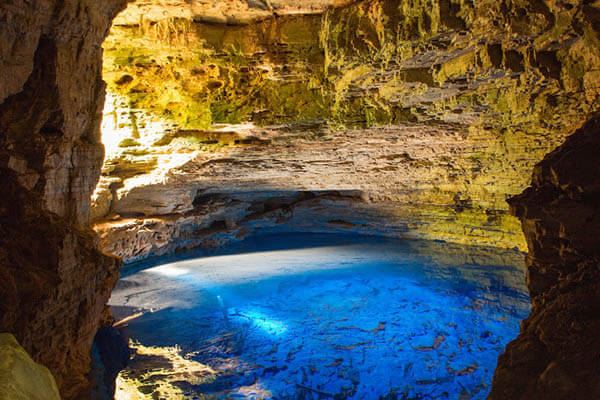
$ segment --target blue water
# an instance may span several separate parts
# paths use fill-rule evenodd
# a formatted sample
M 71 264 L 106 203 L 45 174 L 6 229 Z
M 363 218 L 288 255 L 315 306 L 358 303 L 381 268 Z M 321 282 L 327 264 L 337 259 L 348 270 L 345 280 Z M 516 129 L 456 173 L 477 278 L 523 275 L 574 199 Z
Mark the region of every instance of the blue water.
M 222 251 L 187 260 L 165 259 L 158 262 L 128 267 L 110 302 L 119 311 L 151 311 L 130 322 L 128 329 L 132 338 L 148 346 L 179 346 L 182 352 L 220 372 L 215 382 L 193 387 L 198 391 L 221 398 L 332 399 L 484 399 L 488 393 L 497 358 L 507 343 L 517 335 L 520 321 L 528 315 L 529 307 L 521 256 L 517 254 L 486 252 L 437 244 L 362 237 L 292 234 L 256 237 L 230 246 Z M 241 389 L 249 386 L 261 388 L 260 395 Z

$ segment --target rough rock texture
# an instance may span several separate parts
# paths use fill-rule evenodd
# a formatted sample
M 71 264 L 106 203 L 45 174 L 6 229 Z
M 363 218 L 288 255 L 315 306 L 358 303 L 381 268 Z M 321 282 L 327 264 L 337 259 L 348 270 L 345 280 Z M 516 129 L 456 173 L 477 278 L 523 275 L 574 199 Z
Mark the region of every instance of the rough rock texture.
M 0 336 L 0 400 L 60 400 L 59 392 L 54 379 L 49 370 L 45 367 L 34 362 L 24 349 L 20 346 L 12 334 L 2 333 Z
M 528 285 L 532 296 L 533 308 L 531 316 L 523 323 L 520 336 L 509 345 L 499 360 L 493 383 L 492 399 L 585 399 L 600 398 L 600 382 L 598 378 L 598 363 L 600 359 L 600 248 L 597 241 L 600 236 L 600 164 L 597 159 L 600 152 L 600 116 L 596 116 L 574 134 L 561 146 L 546 157 L 535 169 L 532 186 L 511 201 L 512 208 L 522 222 L 529 249 Z
M 48 369 L 32 360 L 27 353 L 19 344 L 13 335 L 6 333 L 0 333 L 0 399 L 5 400 L 60 400 L 60 396 L 54 378 Z
M 180 154 L 186 156 L 179 165 L 126 179 L 110 201 L 110 209 L 121 218 L 97 223 L 94 228 L 101 234 L 101 248 L 130 262 L 150 255 L 161 255 L 181 248 L 216 244 L 257 231 L 288 230 L 326 232 L 352 231 L 367 234 L 414 238 L 443 239 L 456 242 L 477 240 L 478 244 L 513 246 L 518 242 L 519 227 L 500 213 L 481 216 L 472 212 L 457 198 L 451 207 L 427 203 L 432 199 L 430 187 L 438 188 L 440 198 L 445 198 L 443 190 L 449 186 L 452 191 L 455 178 L 475 167 L 471 162 L 451 161 L 455 154 L 475 154 L 488 144 L 484 141 L 467 140 L 461 132 L 451 127 L 433 127 L 421 124 L 402 125 L 334 132 L 317 128 L 288 132 L 283 129 L 262 129 L 258 138 L 240 134 L 237 141 L 247 140 L 255 144 L 227 146 L 207 152 L 200 151 Z M 447 218 L 463 221 L 463 225 L 447 226 Z M 160 160 L 170 155 L 151 154 L 157 158 L 159 167 L 167 164 Z M 495 230 L 492 242 L 489 229 Z
M 96 241 L 89 227 L 90 196 L 97 182 L 103 157 L 99 128 L 104 90 L 101 74 L 101 45 L 113 17 L 124 4 L 121 0 L 102 1 L 70 0 L 62 1 L 40 0 L 28 1 L 10 0 L 0 3 L 0 185 L 2 192 L 0 203 L 0 331 L 13 333 L 34 360 L 47 366 L 55 377 L 64 398 L 75 398 L 89 385 L 86 375 L 89 370 L 91 346 L 109 295 L 118 275 L 118 262 L 101 254 L 96 248 Z
M 103 137 L 110 150 L 93 206 L 105 251 L 131 260 L 246 234 L 284 221 L 289 228 L 312 230 L 347 230 L 526 250 L 518 220 L 508 213 L 507 197 L 520 193 L 528 184 L 531 169 L 599 107 L 600 46 L 597 2 L 552 3 L 515 1 L 503 2 L 372 0 L 314 15 L 275 18 L 243 26 L 210 25 L 166 15 L 154 23 L 139 21 L 114 27 L 106 43 L 105 74 L 111 94 L 106 113 Z M 357 192 L 357 196 L 302 197 L 290 203 L 285 197 L 322 191 Z
M 126 10 L 115 21 L 115 25 L 128 25 L 137 24 L 141 21 L 155 22 L 168 18 L 183 18 L 201 22 L 236 25 L 242 25 L 277 16 L 296 14 L 302 14 L 321 13 L 331 7 L 339 7 L 357 0 L 245 0 L 169 0 L 165 1 L 153 0 L 136 0 L 130 4 Z

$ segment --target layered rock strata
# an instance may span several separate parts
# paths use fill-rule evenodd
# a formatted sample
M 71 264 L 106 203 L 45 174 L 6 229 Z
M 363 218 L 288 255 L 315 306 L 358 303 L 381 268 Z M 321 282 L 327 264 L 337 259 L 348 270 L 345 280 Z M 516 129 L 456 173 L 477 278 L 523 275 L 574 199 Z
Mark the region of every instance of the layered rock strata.
M 355 0 L 305 0 L 301 1 L 283 0 L 177 0 L 160 1 L 151 0 L 137 0 L 131 2 L 127 9 L 115 20 L 115 25 L 133 25 L 144 21 L 148 23 L 158 22 L 167 18 L 182 18 L 200 22 L 218 24 L 243 25 L 278 16 L 299 14 L 303 15 L 310 14 L 319 14 L 330 8 L 342 6 L 357 1 Z
M 11 0 L 0 5 L 0 153 L 0 184 L 2 188 L 0 203 L 0 332 L 11 332 L 34 359 L 48 367 L 56 379 L 63 398 L 75 398 L 87 390 L 92 342 L 112 288 L 118 277 L 118 262 L 97 251 L 95 238 L 89 227 L 90 197 L 98 178 L 103 157 L 99 128 L 105 86 L 101 78 L 101 45 L 112 19 L 125 3 L 120 0 L 98 2 L 82 0 L 52 1 L 29 1 Z
M 520 336 L 509 345 L 499 360 L 493 383 L 492 399 L 588 399 L 600 397 L 600 383 L 598 379 L 597 367 L 600 356 L 600 338 L 597 333 L 600 329 L 600 247 L 597 242 L 600 235 L 600 165 L 596 156 L 600 153 L 600 117 L 596 116 L 536 166 L 531 187 L 510 201 L 512 208 L 521 221 L 528 243 L 528 283 L 533 305 L 531 316 L 523 322 Z
M 259 130 L 261 135 L 239 134 L 235 140 L 252 144 L 227 146 L 207 152 L 201 151 L 185 153 L 181 165 L 128 178 L 117 188 L 97 190 L 97 203 L 110 197 L 109 209 L 120 218 L 97 223 L 95 227 L 100 234 L 102 248 L 129 261 L 200 245 L 213 246 L 255 232 L 277 231 L 352 232 L 400 237 L 438 239 L 468 242 L 476 237 L 480 244 L 514 246 L 519 240 L 519 227 L 500 213 L 485 215 L 484 221 L 457 197 L 451 208 L 430 202 L 432 187 L 444 198 L 444 188 L 455 189 L 457 177 L 476 167 L 468 160 L 452 160 L 456 154 L 475 154 L 488 143 L 468 140 L 460 130 L 448 126 L 435 127 L 418 124 L 333 132 L 316 127 L 312 132 L 286 132 L 283 127 Z M 460 219 L 464 224 L 453 231 L 447 225 L 450 218 Z M 160 154 L 155 154 L 158 166 L 165 166 Z M 489 239 L 491 229 L 495 229 L 494 242 Z
M 195 133 L 217 122 L 246 123 L 248 114 L 258 127 L 289 123 L 288 117 L 305 121 L 326 117 L 328 121 L 384 132 L 378 125 L 422 124 L 423 131 L 439 126 L 475 135 L 494 144 L 473 160 L 478 165 L 467 183 L 469 191 L 448 190 L 436 205 L 453 212 L 470 209 L 497 228 L 496 215 L 506 213 L 505 206 L 487 206 L 521 190 L 534 157 L 554 147 L 598 108 L 599 5 L 597 1 L 511 1 L 369 2 L 318 17 L 316 54 L 320 73 L 268 101 L 251 103 L 255 92 L 242 93 L 250 99 L 238 107 L 224 108 L 222 104 L 240 97 L 224 83 L 253 78 L 253 87 L 260 87 L 259 72 L 267 77 L 266 92 L 281 85 L 280 76 L 299 77 L 283 58 L 290 44 L 283 40 L 271 64 L 252 62 L 224 75 L 213 61 L 225 56 L 230 64 L 245 59 L 239 46 L 197 62 L 202 68 L 178 68 L 180 54 L 164 56 L 175 68 L 127 53 L 124 67 L 109 84 L 121 95 L 137 94 L 126 110 L 155 113 L 176 127 L 163 137 L 197 137 Z M 98 130 L 104 86 L 100 78 L 102 39 L 123 1 L 64 0 L 11 0 L 0 4 L 0 183 L 4 193 L 0 202 L 0 330 L 13 333 L 35 360 L 50 367 L 64 398 L 77 398 L 87 389 L 91 344 L 117 273 L 117 262 L 97 252 L 95 240 L 88 228 L 90 195 L 98 177 L 102 156 Z M 597 184 L 592 150 L 597 148 L 595 121 L 543 163 L 532 189 L 514 204 L 524 223 L 531 251 L 530 287 L 534 296 L 534 313 L 500 362 L 492 396 L 499 398 L 589 398 L 598 393 L 593 378 L 596 328 L 597 260 L 596 234 Z M 214 231 L 232 232 L 236 225 L 221 217 L 214 224 L 199 212 L 218 201 L 241 205 L 249 222 L 255 215 L 280 209 L 284 222 L 294 205 L 314 199 L 341 198 L 354 206 L 374 197 L 353 186 L 331 192 L 295 187 L 295 194 L 274 202 L 259 193 L 259 202 L 208 191 L 205 196 L 188 182 L 184 186 L 193 207 L 142 214 L 133 223 L 140 225 L 187 217 L 189 212 L 198 212 L 202 222 L 187 226 L 192 240 Z M 116 218 L 117 228 L 137 213 L 125 210 L 121 218 L 111 211 L 113 199 L 124 200 L 129 191 L 117 193 L 141 168 L 144 174 L 162 159 L 136 145 L 137 124 L 132 124 L 125 173 L 119 161 L 108 167 L 122 170 L 103 183 L 106 209 L 95 216 Z M 189 94 L 163 76 L 147 82 L 172 87 L 156 110 L 150 107 L 153 92 L 135 80 L 154 74 L 153 63 L 173 76 L 173 81 L 181 82 L 182 73 L 197 76 L 199 85 Z M 135 29 L 151 29 L 154 36 L 145 39 L 177 50 L 174 39 L 190 40 L 189 19 L 181 25 L 167 23 L 139 24 Z M 194 148 L 172 165 L 193 177 L 216 152 Z M 222 103 L 208 107 L 210 118 L 186 118 L 199 112 L 178 112 L 181 103 L 205 106 L 207 89 Z M 492 187 L 506 178 L 509 184 L 488 197 L 477 177 Z M 515 148 L 533 155 L 525 164 L 513 157 Z M 261 146 L 259 139 L 243 136 L 239 145 Z M 177 247 L 179 232 L 162 238 Z M 350 223 L 343 218 L 327 222 L 342 228 Z M 272 115 L 256 105 L 265 104 L 278 111 Z M 143 257 L 151 253 L 152 246 L 133 254 Z M 263 25 L 277 38 L 277 26 Z M 251 51 L 260 62 L 264 49 Z M 450 217 L 448 226 L 464 228 Z M 572 172 L 577 164 L 586 166 L 577 174 Z M 434 140 L 426 147 L 437 148 Z M 314 95 L 294 97 L 295 93 Z
M 150 23 L 121 20 L 106 42 L 105 76 L 112 94 L 105 120 L 105 142 L 113 143 L 95 199 L 94 210 L 105 251 L 132 260 L 247 234 L 256 227 L 277 229 L 275 221 L 291 229 L 353 231 L 527 250 L 517 220 L 508 213 L 506 198 L 525 189 L 531 168 L 598 108 L 600 52 L 596 3 L 549 4 L 446 1 L 414 2 L 379 0 L 361 2 L 320 15 L 270 19 L 243 26 L 206 25 L 196 19 L 167 16 Z M 323 190 L 357 194 L 323 198 L 315 194 Z M 283 219 L 268 202 L 286 205 Z M 300 195 L 301 201 L 284 199 Z

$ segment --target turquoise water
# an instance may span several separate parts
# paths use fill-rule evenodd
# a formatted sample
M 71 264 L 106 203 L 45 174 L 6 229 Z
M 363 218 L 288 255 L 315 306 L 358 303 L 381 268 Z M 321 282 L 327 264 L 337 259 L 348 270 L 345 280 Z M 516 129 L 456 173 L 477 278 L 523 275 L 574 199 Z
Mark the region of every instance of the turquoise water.
M 513 253 L 494 253 L 442 245 L 355 236 L 292 234 L 257 237 L 234 244 L 219 252 L 185 260 L 166 259 L 127 268 L 110 302 L 120 311 L 151 311 L 130 322 L 128 329 L 131 337 L 145 345 L 178 346 L 196 360 L 209 365 L 220 373 L 214 382 L 194 387 L 198 391 L 220 398 L 258 398 L 297 399 L 484 399 L 488 393 L 497 358 L 507 343 L 517 335 L 520 321 L 528 315 L 529 307 L 521 256 Z M 262 389 L 253 393 L 248 387 Z

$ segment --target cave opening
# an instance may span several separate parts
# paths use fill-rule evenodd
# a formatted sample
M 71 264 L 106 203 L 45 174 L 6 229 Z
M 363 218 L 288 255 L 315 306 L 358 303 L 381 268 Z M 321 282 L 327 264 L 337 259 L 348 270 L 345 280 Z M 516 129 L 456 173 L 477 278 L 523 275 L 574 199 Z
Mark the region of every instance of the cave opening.
M 519 220 L 509 212 L 507 200 L 527 187 L 534 165 L 564 140 L 594 106 L 569 78 L 562 64 L 577 62 L 548 49 L 540 50 L 503 37 L 482 20 L 483 10 L 472 3 L 436 2 L 430 7 L 389 0 L 372 0 L 311 12 L 277 12 L 276 16 L 254 17 L 228 10 L 244 22 L 215 23 L 202 11 L 134 2 L 116 18 L 104 46 L 103 76 L 108 85 L 102 128 L 106 156 L 100 181 L 92 198 L 92 217 L 104 251 L 127 262 L 110 302 L 118 328 L 130 341 L 133 361 L 117 377 L 116 398 L 149 394 L 172 398 L 200 396 L 258 398 L 487 398 L 497 359 L 530 311 L 523 256 L 527 248 Z M 439 296 L 428 297 L 415 288 L 427 288 Z M 522 21 L 534 18 L 534 9 L 519 16 Z M 492 21 L 505 17 L 500 13 L 485 16 Z M 343 309 L 356 300 L 363 306 Z
M 600 396 L 595 369 L 600 344 L 593 332 L 600 330 L 599 268 L 598 120 L 600 87 L 600 7 L 597 2 L 344 0 L 230 0 L 110 1 L 69 0 L 38 3 L 15 0 L 0 8 L 0 81 L 0 181 L 6 194 L 0 202 L 0 356 L 14 364 L 0 362 L 0 393 L 36 399 L 327 398 L 591 399 Z

